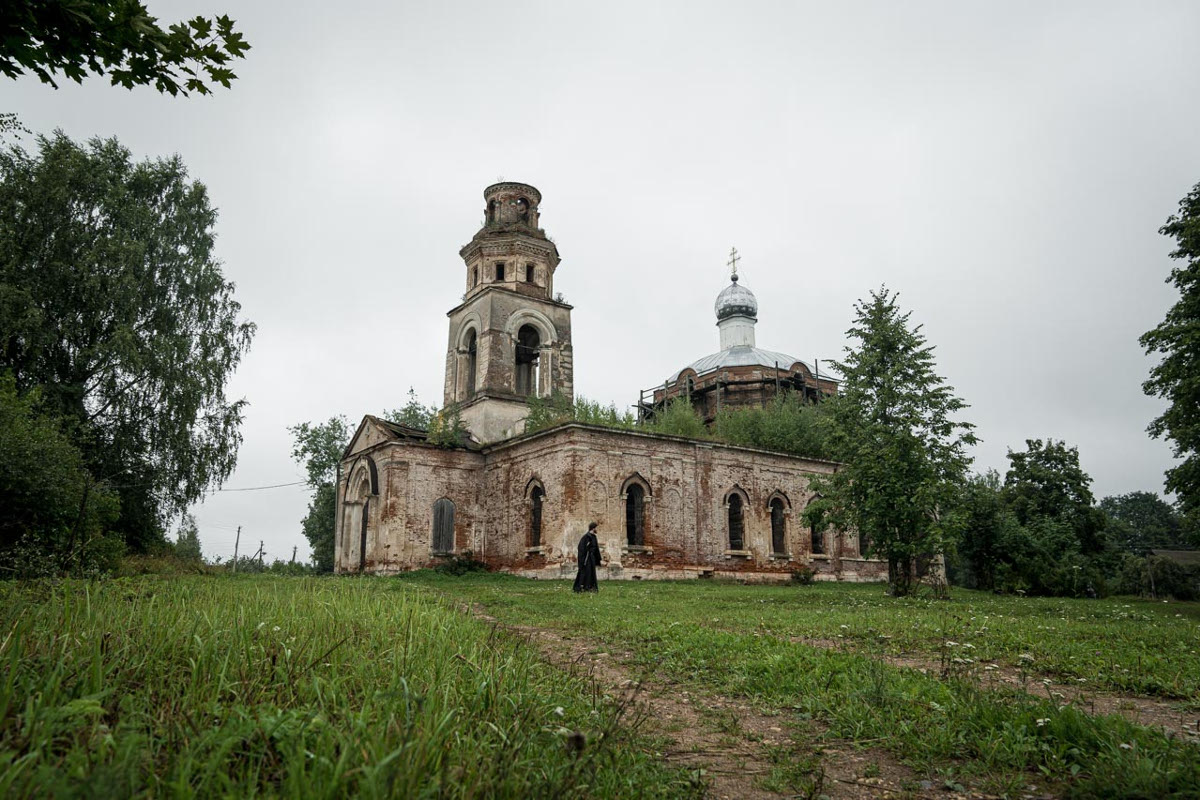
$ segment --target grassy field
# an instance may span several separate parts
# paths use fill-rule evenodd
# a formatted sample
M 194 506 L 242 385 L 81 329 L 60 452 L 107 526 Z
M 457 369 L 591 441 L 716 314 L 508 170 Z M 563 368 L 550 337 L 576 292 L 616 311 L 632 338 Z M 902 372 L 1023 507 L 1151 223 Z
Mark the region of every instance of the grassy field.
M 700 788 L 685 772 L 664 768 L 620 719 L 621 709 L 597 697 L 588 684 L 544 663 L 527 644 L 461 612 L 431 591 L 397 581 L 252 577 L 186 577 L 0 586 L 0 797 L 161 796 L 429 797 L 690 796 Z
M 1014 669 L 1107 691 L 1156 696 L 1192 713 L 1200 707 L 1200 604 L 1007 598 L 956 590 L 948 601 L 886 599 L 879 586 L 835 585 L 760 587 L 718 583 L 605 582 L 598 596 L 573 596 L 566 582 L 540 582 L 495 575 L 449 577 L 420 572 L 403 578 L 145 577 L 94 582 L 0 584 L 0 796 L 55 796 L 686 797 L 703 794 L 703 780 L 656 757 L 662 747 L 588 681 L 548 664 L 531 643 L 468 614 L 466 606 L 484 609 L 503 623 L 566 632 L 595 648 L 631 653 L 624 668 L 694 695 L 734 698 L 778 717 L 801 741 L 818 724 L 825 736 L 885 750 L 919 777 L 1020 798 L 1031 784 L 1060 795 L 1086 797 L 1200 797 L 1200 746 L 1112 716 L 1089 715 L 1050 696 L 983 684 L 976 675 L 897 668 L 880 657 L 899 654 L 936 663 Z M 820 759 L 798 760 L 781 789 L 794 791 Z
M 418 574 L 401 580 L 476 602 L 505 622 L 555 628 L 634 651 L 638 669 L 696 693 L 712 692 L 750 699 L 764 709 L 823 722 L 836 737 L 885 747 L 920 774 L 1017 797 L 1034 781 L 1068 797 L 1200 797 L 1200 747 L 1114 716 L 1092 716 L 1051 696 L 983 685 L 979 680 L 891 667 L 877 655 L 904 652 L 947 662 L 1007 664 L 1031 673 L 1080 679 L 1099 689 L 1149 693 L 1175 698 L 1183 710 L 1200 708 L 1200 605 L 1129 600 L 1054 600 L 1011 598 L 956 589 L 949 601 L 886 598 L 878 585 L 748 586 L 703 582 L 608 582 L 598 596 L 574 597 L 565 583 L 526 581 L 498 576 L 454 579 Z M 822 640 L 822 647 L 800 644 L 804 638 Z

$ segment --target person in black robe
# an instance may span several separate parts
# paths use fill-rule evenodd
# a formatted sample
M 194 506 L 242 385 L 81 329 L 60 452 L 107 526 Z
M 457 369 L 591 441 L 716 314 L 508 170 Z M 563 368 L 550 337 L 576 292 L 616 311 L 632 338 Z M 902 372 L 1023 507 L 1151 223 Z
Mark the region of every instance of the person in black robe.
M 598 591 L 596 569 L 600 562 L 601 554 L 595 531 L 599 525 L 595 522 L 591 522 L 587 531 L 579 542 L 577 555 L 578 569 L 573 588 L 573 592 Z

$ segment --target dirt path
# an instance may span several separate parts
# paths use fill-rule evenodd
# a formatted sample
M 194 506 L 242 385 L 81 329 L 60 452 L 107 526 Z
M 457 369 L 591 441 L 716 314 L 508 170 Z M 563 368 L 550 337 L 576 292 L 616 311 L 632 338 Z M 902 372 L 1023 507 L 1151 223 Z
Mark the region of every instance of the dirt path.
M 1049 699 L 1061 705 L 1070 704 L 1085 712 L 1095 715 L 1118 714 L 1137 724 L 1163 729 L 1169 736 L 1191 739 L 1200 738 L 1200 713 L 1182 711 L 1172 703 L 1143 696 L 1091 690 L 1083 683 L 1066 683 L 1049 678 L 1040 678 L 1027 671 L 978 661 L 967 664 L 943 663 L 938 659 L 913 655 L 896 655 L 863 652 L 836 640 L 801 637 L 789 637 L 787 641 L 825 649 L 844 649 L 849 652 L 879 659 L 893 666 L 914 669 L 924 673 L 947 677 L 952 675 L 971 679 L 988 688 L 1009 688 L 1021 690 L 1036 696 Z
M 764 800 L 768 798 L 827 797 L 833 800 L 877 798 L 985 798 L 985 794 L 959 794 L 917 776 L 882 749 L 858 747 L 848 742 L 822 740 L 825 729 L 817 723 L 764 714 L 739 700 L 712 693 L 692 694 L 665 680 L 638 674 L 627 664 L 635 655 L 629 651 L 611 652 L 604 643 L 531 626 L 508 626 L 476 607 L 474 616 L 523 636 L 552 663 L 593 681 L 599 690 L 618 701 L 634 704 L 646 719 L 645 732 L 665 742 L 660 756 L 670 764 L 697 771 L 707 782 L 709 797 L 725 800 Z

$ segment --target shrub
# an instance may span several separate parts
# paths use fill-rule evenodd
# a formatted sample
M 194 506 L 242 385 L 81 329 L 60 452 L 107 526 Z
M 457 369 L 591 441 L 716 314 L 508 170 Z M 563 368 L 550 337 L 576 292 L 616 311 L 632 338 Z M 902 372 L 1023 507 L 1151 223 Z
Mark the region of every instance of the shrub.
M 266 572 L 275 575 L 298 577 L 317 574 L 317 570 L 313 567 L 307 564 L 276 559 L 270 566 L 266 568 Z
M 801 566 L 791 572 L 791 578 L 792 582 L 802 585 L 812 585 L 815 580 L 816 572 L 811 567 L 805 566 Z
M 0 574 L 9 577 L 39 577 L 68 574 L 88 576 L 112 571 L 117 565 L 124 546 L 120 538 L 110 530 L 119 510 L 115 495 L 92 477 L 85 467 L 82 455 L 57 418 L 44 412 L 37 392 L 20 394 L 11 375 L 0 376 Z
M 476 559 L 471 551 L 466 551 L 461 554 L 450 557 L 441 564 L 434 568 L 437 573 L 450 576 L 459 576 L 471 573 L 487 572 L 488 568 L 485 563 Z

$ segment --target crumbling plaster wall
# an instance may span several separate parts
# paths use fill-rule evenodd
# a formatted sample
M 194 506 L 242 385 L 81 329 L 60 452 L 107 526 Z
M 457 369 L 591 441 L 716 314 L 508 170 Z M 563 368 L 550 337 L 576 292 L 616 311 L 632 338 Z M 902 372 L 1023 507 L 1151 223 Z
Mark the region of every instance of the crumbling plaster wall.
M 858 557 L 857 537 L 826 534 L 826 555 L 812 554 L 811 533 L 799 516 L 812 497 L 809 477 L 833 471 L 835 464 L 704 442 L 573 424 L 494 445 L 480 453 L 407 442 L 384 443 L 369 450 L 380 471 L 380 495 L 369 538 L 365 571 L 385 574 L 439 564 L 432 552 L 433 503 L 444 496 L 455 503 L 455 553 L 472 552 L 491 567 L 532 576 L 556 577 L 574 572 L 575 545 L 591 520 L 599 523 L 598 536 L 610 578 L 680 578 L 707 575 L 755 580 L 786 579 L 800 566 L 809 566 L 825 579 L 873 580 L 886 573 L 886 565 Z M 625 487 L 634 480 L 646 487 L 644 546 L 627 546 Z M 735 489 L 745 495 L 745 545 L 738 553 L 729 550 L 727 496 Z M 785 553 L 772 553 L 770 498 L 783 498 L 786 510 Z M 544 490 L 541 539 L 536 546 L 530 541 L 532 504 L 529 492 L 534 482 Z M 358 570 L 353 544 L 338 562 L 339 571 Z M 354 521 L 354 508 L 343 519 Z
M 811 475 L 832 472 L 834 464 L 711 443 L 574 425 L 496 446 L 488 452 L 485 479 L 489 488 L 484 494 L 487 537 L 483 556 L 493 566 L 529 574 L 573 565 L 575 545 L 591 520 L 599 523 L 598 539 L 608 565 L 631 576 L 659 572 L 715 571 L 721 574 L 771 573 L 786 576 L 802 565 L 810 565 L 820 574 L 835 577 L 849 569 L 874 576 L 877 562 L 859 559 L 856 536 L 826 535 L 826 557 L 812 556 L 811 532 L 799 516 L 813 496 L 808 484 Z M 632 479 L 642 481 L 647 488 L 644 549 L 627 546 L 624 485 Z M 747 497 L 744 552 L 729 552 L 726 497 L 737 486 Z M 543 545 L 538 551 L 529 552 L 530 505 L 527 491 L 530 480 L 539 480 L 547 493 L 543 507 Z M 769 501 L 776 495 L 784 499 L 786 511 L 785 554 L 772 554 Z
M 434 565 L 441 562 L 432 555 L 433 504 L 444 496 L 455 504 L 454 525 L 455 552 L 475 550 L 481 521 L 479 495 L 483 458 L 479 453 L 458 449 L 446 449 L 418 442 L 386 442 L 369 449 L 357 451 L 342 464 L 345 472 L 357 458 L 366 454 L 374 460 L 378 473 L 378 495 L 371 500 L 374 510 L 369 523 L 364 571 L 385 574 Z M 335 551 L 336 571 L 358 571 L 358 537 L 354 530 L 355 504 L 343 509 L 350 478 L 345 476 L 339 488 L 339 528 Z

